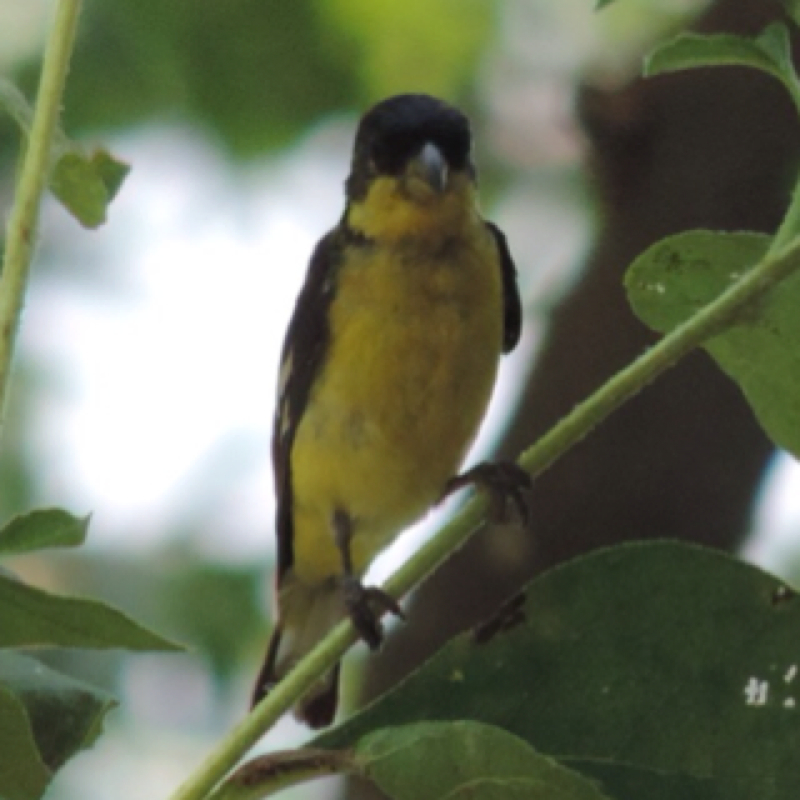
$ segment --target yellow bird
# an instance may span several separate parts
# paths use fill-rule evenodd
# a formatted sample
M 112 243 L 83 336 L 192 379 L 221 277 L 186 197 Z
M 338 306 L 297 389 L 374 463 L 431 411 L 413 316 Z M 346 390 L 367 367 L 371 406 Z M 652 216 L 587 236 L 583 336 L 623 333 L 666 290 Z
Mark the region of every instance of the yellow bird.
M 477 432 L 491 396 L 500 356 L 514 348 L 520 336 L 521 312 L 515 270 L 503 233 L 480 216 L 468 120 L 460 111 L 426 94 L 395 95 L 373 107 L 360 120 L 346 190 L 346 207 L 339 224 L 316 245 L 283 347 L 273 442 L 273 456 L 277 502 L 277 621 L 254 693 L 255 703 L 338 622 L 349 615 L 367 644 L 374 649 L 382 642 L 381 614 L 386 611 L 401 613 L 395 601 L 377 588 L 364 588 L 359 580 L 374 557 L 448 492 L 473 481 L 502 489 L 519 503 L 519 492 L 528 485 L 528 476 L 513 465 L 485 464 L 454 478 Z M 296 716 L 315 728 L 329 724 L 336 711 L 338 666 L 295 709 Z

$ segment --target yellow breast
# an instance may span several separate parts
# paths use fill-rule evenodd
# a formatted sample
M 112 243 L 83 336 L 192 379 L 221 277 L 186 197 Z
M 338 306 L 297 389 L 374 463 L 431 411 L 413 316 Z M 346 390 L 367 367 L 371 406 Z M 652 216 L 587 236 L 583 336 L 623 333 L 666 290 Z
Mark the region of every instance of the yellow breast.
M 295 573 L 302 582 L 317 583 L 341 572 L 341 558 L 333 543 L 330 522 L 334 510 L 344 509 L 356 525 L 352 551 L 355 570 L 362 573 L 375 554 L 436 501 L 446 481 L 457 471 L 475 435 L 490 398 L 501 350 L 503 315 L 502 281 L 496 248 L 492 237 L 477 217 L 465 235 L 438 242 L 436 248 L 423 239 L 377 243 L 352 250 L 338 274 L 336 294 L 330 310 L 330 349 L 297 431 L 291 455 L 293 495 Z

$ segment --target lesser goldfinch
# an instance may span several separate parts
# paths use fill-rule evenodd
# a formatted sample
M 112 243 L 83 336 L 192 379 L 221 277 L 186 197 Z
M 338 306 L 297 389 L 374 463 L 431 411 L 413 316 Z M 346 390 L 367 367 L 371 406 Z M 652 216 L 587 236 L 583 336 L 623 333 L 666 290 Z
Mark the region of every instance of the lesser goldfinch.
M 380 102 L 363 116 L 357 129 L 350 174 L 345 183 L 346 208 L 337 226 L 318 242 L 289 327 L 282 353 L 272 451 L 277 499 L 277 620 L 254 694 L 255 703 L 340 620 L 350 615 L 365 642 L 375 649 L 383 638 L 379 618 L 387 609 L 400 614 L 397 603 L 378 589 L 363 587 L 359 580 L 376 554 L 450 490 L 491 475 L 485 465 L 453 479 L 478 429 L 494 386 L 499 357 L 514 348 L 520 336 L 521 312 L 515 269 L 503 234 L 479 212 L 468 119 L 460 111 L 429 95 L 405 93 Z M 336 710 L 338 667 L 295 708 L 295 716 L 316 728 L 330 723 Z M 511 477 L 511 492 L 521 479 Z

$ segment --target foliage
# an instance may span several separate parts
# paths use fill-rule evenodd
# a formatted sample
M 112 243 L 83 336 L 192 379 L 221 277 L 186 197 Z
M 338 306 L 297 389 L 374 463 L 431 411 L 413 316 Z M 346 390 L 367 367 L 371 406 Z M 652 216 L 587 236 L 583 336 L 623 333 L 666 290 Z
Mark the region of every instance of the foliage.
M 340 658 L 355 636 L 347 622 L 335 629 L 220 745 L 174 796 L 175 800 L 253 800 L 295 782 L 334 772 L 359 774 L 395 798 L 555 798 L 561 800 L 759 797 L 774 800 L 793 797 L 800 775 L 794 756 L 800 737 L 794 688 L 799 674 L 793 647 L 800 612 L 792 589 L 754 568 L 697 547 L 660 542 L 622 546 L 584 557 L 539 577 L 482 627 L 455 638 L 407 680 L 350 720 L 291 755 L 277 753 L 244 765 L 229 780 L 219 783 L 257 739 Z M 352 71 L 331 48 L 310 46 L 321 20 L 376 19 L 384 32 L 371 52 L 353 36 L 373 64 L 365 93 L 389 91 L 381 64 L 393 63 L 387 42 L 405 19 L 353 0 L 302 6 L 292 25 L 281 25 L 286 6 L 270 2 L 271 14 L 256 14 L 254 2 L 179 4 L 153 25 L 162 3 L 94 4 L 92 22 L 119 31 L 140 25 L 144 36 L 107 40 L 105 47 L 120 45 L 116 61 L 103 48 L 82 54 L 93 66 L 77 65 L 68 106 L 104 125 L 143 110 L 95 89 L 106 68 L 128 73 L 151 110 L 182 102 L 226 122 L 226 135 L 242 152 L 283 140 L 308 116 L 335 107 L 342 97 L 315 85 L 320 70 L 352 81 Z M 637 259 L 625 278 L 631 303 L 639 317 L 666 334 L 660 343 L 588 399 L 520 459 L 533 474 L 551 464 L 626 399 L 696 346 L 703 346 L 741 387 L 768 434 L 781 446 L 798 455 L 798 326 L 796 313 L 800 260 L 800 198 L 798 191 L 775 237 L 695 230 L 659 242 Z M 99 691 L 50 670 L 12 647 L 45 645 L 171 651 L 175 646 L 97 601 L 56 596 L 22 583 L 5 571 L 0 576 L 0 796 L 9 800 L 38 799 L 64 761 L 94 741 L 114 700 Z M 22 128 L 25 147 L 0 288 L 0 352 L 9 360 L 32 250 L 39 198 L 45 183 L 85 226 L 99 225 L 127 169 L 102 149 L 87 157 L 56 125 L 79 1 L 62 0 L 33 111 L 13 86 L 0 84 L 0 104 Z M 657 49 L 647 61 L 647 74 L 699 67 L 734 65 L 760 69 L 781 82 L 800 110 L 800 85 L 792 63 L 787 28 L 776 23 L 754 38 L 683 35 Z M 0 532 L 0 556 L 82 544 L 89 521 L 51 508 L 13 519 Z M 386 585 L 395 595 L 407 591 L 471 533 L 486 508 L 476 499 Z M 442 48 L 441 91 L 457 91 L 460 62 L 477 54 L 483 40 L 466 22 L 458 44 Z M 209 58 L 207 33 L 248 30 L 254 37 L 220 63 Z M 245 102 L 262 106 L 267 123 L 258 131 L 243 125 L 237 107 Z M 219 652 L 230 645 L 213 631 L 207 636 Z M 786 12 L 797 23 L 798 3 L 785 0 Z M 0 400 L 7 394 L 7 369 L 0 382 Z M 187 48 L 179 55 L 172 45 L 184 36 Z M 196 67 L 211 66 L 214 80 Z
M 725 798 L 786 798 L 800 780 L 800 767 L 791 756 L 800 744 L 800 722 L 795 709 L 800 673 L 793 641 L 800 618 L 796 597 L 779 581 L 726 555 L 684 544 L 660 542 L 623 545 L 579 558 L 536 579 L 483 627 L 456 637 L 408 679 L 342 725 L 312 742 L 314 747 L 349 748 L 390 725 L 467 719 L 499 727 L 581 773 L 584 765 L 601 764 L 620 773 L 602 780 L 607 795 L 624 800 L 659 791 L 664 778 L 702 781 L 706 789 L 723 789 Z M 638 771 L 637 793 L 631 794 L 620 787 L 620 776 L 633 767 Z
M 54 773 L 73 755 L 92 744 L 101 730 L 103 717 L 116 703 L 106 693 L 48 668 L 34 658 L 13 652 L 12 648 L 36 646 L 168 651 L 178 649 L 175 645 L 143 628 L 116 610 L 96 601 L 53 595 L 23 583 L 5 570 L 0 576 L 0 750 L 0 796 L 8 800 L 33 800 L 42 796 Z M 81 545 L 86 535 L 89 520 L 74 517 L 61 509 L 35 511 L 11 520 L 0 532 L 0 556 L 33 552 L 45 548 Z

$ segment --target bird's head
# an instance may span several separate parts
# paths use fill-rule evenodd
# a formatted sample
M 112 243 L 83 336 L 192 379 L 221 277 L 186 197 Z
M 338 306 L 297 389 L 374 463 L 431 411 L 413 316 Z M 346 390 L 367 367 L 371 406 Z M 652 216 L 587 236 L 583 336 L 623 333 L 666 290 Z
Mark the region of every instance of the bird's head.
M 391 97 L 374 106 L 361 119 L 356 136 L 350 175 L 346 183 L 348 206 L 347 219 L 350 226 L 370 238 L 392 238 L 424 233 L 428 228 L 444 231 L 475 209 L 475 171 L 470 158 L 471 138 L 468 120 L 460 111 L 433 97 L 421 94 L 405 94 Z

